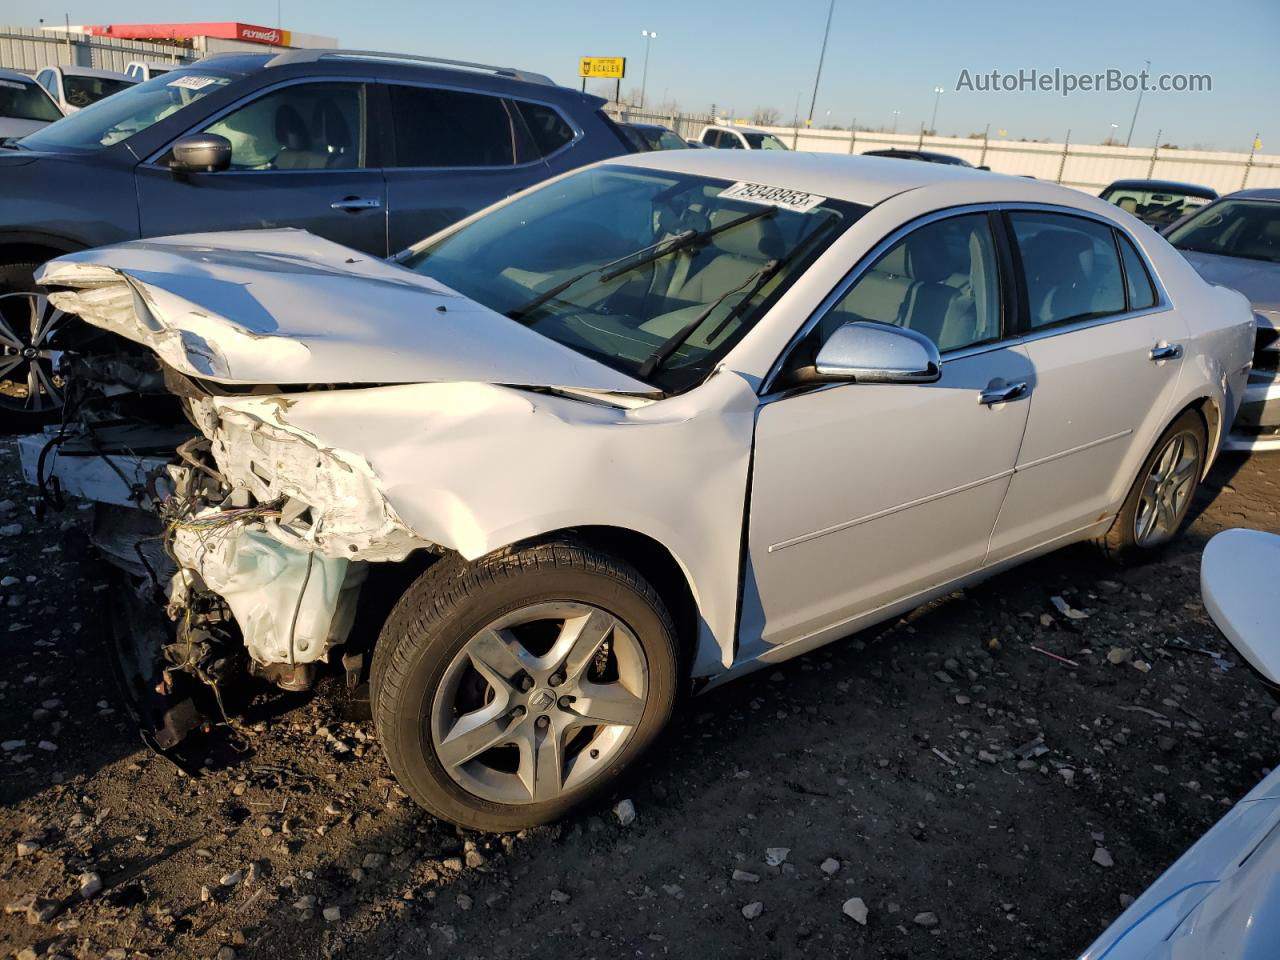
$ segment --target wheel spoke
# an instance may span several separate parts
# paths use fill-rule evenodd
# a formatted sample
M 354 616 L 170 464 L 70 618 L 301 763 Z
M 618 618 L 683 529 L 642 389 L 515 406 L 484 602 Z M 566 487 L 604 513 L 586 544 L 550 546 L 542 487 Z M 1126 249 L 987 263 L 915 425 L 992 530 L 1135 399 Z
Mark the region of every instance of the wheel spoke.
M 33 331 L 32 346 L 38 346 L 48 343 L 54 335 L 57 326 L 63 315 L 61 311 L 49 305 L 47 299 L 40 298 L 42 304 L 40 320 Z
M 28 409 L 35 411 L 43 411 L 43 395 L 40 387 L 37 370 L 39 364 L 31 363 L 28 368 L 27 385 L 28 392 L 26 405 Z
M 564 621 L 561 631 L 546 659 L 550 661 L 552 669 L 561 670 L 570 681 L 579 677 L 590 664 L 596 652 L 605 639 L 611 635 L 616 622 L 614 618 L 600 609 L 593 609 L 584 616 L 568 618 Z
M 20 354 L 12 354 L 14 355 L 4 356 L 0 355 L 0 377 L 3 377 L 22 365 L 25 358 Z
M 573 711 L 585 720 L 605 724 L 636 726 L 640 721 L 644 707 L 644 701 L 630 693 L 621 683 L 597 684 L 584 680 L 578 687 L 577 699 L 572 705 Z
M 60 393 L 42 364 L 32 361 L 32 367 L 35 371 L 43 391 L 50 400 L 51 405 L 58 405 L 61 401 Z
M 533 727 L 532 736 L 521 740 L 518 775 L 533 802 L 540 802 L 553 799 L 559 795 L 563 787 L 563 755 L 560 731 L 554 723 L 542 728 Z
M 508 716 L 505 701 L 496 700 L 492 703 L 459 717 L 437 748 L 439 759 L 446 767 L 456 767 L 471 760 L 509 738 L 510 731 L 515 721 Z
M 510 691 L 517 676 L 528 669 L 529 663 L 523 656 L 518 641 L 501 631 L 487 628 L 471 640 L 467 647 L 467 653 L 474 667 L 491 685 Z
M 21 350 L 24 345 L 5 320 L 2 314 L 0 314 L 0 344 L 2 344 L 16 350 Z

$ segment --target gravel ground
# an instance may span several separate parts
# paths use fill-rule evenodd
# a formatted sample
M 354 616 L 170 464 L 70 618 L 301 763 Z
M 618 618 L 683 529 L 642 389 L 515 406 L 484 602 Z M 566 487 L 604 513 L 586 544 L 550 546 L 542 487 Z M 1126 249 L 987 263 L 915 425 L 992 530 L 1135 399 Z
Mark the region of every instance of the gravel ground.
M 1229 457 L 1201 493 L 1189 534 L 1157 563 L 1127 572 L 1108 567 L 1084 547 L 1061 552 L 911 615 L 694 700 L 623 792 L 560 825 L 499 837 L 463 834 L 418 812 L 391 781 L 369 723 L 344 721 L 342 685 L 329 676 L 310 697 L 261 692 L 233 729 L 209 734 L 207 767 L 194 779 L 143 747 L 120 707 L 97 630 L 102 574 L 80 531 L 87 514 L 74 511 L 36 523 L 11 440 L 0 440 L 0 903 L 0 956 L 139 957 L 695 957 L 838 956 L 912 958 L 1071 957 L 1267 771 L 1280 749 L 1276 707 L 1215 631 L 1198 598 L 1198 560 L 1205 538 L 1230 525 L 1280 531 L 1280 459 Z

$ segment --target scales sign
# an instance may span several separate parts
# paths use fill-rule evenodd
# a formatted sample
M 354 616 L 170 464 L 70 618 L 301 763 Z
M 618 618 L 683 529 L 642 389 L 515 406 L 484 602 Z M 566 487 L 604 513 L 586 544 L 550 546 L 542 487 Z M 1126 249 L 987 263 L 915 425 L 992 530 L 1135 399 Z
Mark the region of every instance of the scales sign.
M 581 57 L 580 62 L 580 68 L 579 77 L 586 78 L 622 79 L 625 75 L 625 57 Z

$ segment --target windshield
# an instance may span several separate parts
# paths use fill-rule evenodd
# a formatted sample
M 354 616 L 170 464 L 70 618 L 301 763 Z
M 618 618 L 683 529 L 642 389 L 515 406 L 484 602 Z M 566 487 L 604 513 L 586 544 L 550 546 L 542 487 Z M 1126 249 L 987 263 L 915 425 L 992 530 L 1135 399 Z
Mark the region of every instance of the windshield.
M 1280 262 L 1280 202 L 1264 200 L 1228 200 L 1219 201 L 1205 207 L 1167 235 L 1167 239 L 1178 249 L 1270 262 Z
M 1174 190 L 1156 190 L 1125 188 L 1109 188 L 1102 198 L 1152 224 L 1171 224 L 1196 208 L 1207 205 L 1209 199 Z
M 816 196 L 806 211 L 794 199 L 809 196 L 789 191 L 776 210 L 729 195 L 751 193 L 751 185 L 662 171 L 605 166 L 580 172 L 519 199 L 414 252 L 404 263 L 412 270 L 431 277 L 495 311 L 515 317 L 543 335 L 671 393 L 695 386 L 823 249 L 866 210 L 862 207 Z M 687 234 L 720 230 L 704 242 L 687 244 Z M 657 364 L 651 358 L 675 337 L 680 342 Z M 549 298 L 545 295 L 567 281 L 573 281 Z M 697 329 L 685 332 L 701 316 Z
M 47 95 L 33 81 L 22 81 L 3 78 L 0 82 L 0 117 L 53 122 L 61 118 L 62 113 Z
M 663 130 L 657 138 L 657 148 L 666 150 L 675 149 L 689 149 L 689 144 L 682 138 L 671 131 Z
M 93 104 L 18 141 L 20 146 L 40 150 L 67 151 L 91 151 L 123 141 L 231 82 L 232 76 L 206 68 L 174 70 L 142 83 L 130 86 L 116 95 Z
M 743 134 L 745 137 L 751 149 L 772 150 L 786 150 L 788 149 L 784 143 L 772 134 L 764 133 L 752 133 L 748 132 Z

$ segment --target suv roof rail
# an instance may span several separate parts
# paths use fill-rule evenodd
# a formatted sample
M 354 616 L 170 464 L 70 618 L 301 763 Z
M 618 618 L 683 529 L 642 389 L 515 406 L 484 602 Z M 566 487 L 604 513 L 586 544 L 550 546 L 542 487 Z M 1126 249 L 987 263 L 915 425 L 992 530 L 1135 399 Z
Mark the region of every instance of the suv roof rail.
M 293 49 L 276 54 L 265 66 L 270 67 L 298 63 L 313 62 L 324 59 L 358 59 L 416 63 L 485 72 L 527 82 L 556 86 L 555 82 L 545 75 L 513 68 L 473 62 L 417 55 L 363 50 L 327 49 Z

